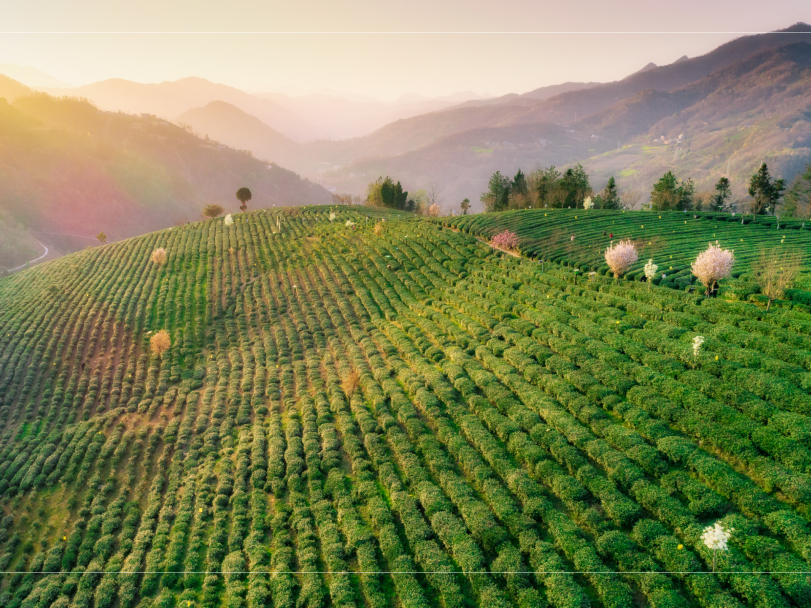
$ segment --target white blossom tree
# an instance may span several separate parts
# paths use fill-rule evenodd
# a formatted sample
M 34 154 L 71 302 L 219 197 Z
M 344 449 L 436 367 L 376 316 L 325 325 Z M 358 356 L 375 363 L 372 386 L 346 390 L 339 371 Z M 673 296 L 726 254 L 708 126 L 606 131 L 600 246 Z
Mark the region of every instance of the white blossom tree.
M 719 281 L 729 276 L 734 262 L 734 250 L 722 250 L 717 241 L 715 245 L 710 243 L 708 249 L 699 254 L 692 266 L 692 272 L 706 288 L 706 295 L 709 296 L 712 288 L 716 286 Z
M 654 264 L 652 259 L 649 260 L 644 267 L 644 273 L 647 279 L 649 289 L 652 282 L 656 275 L 658 269 L 658 265 Z
M 715 572 L 716 556 L 717 550 L 726 551 L 728 547 L 728 541 L 735 528 L 724 528 L 718 521 L 716 523 L 704 529 L 701 539 L 707 547 L 713 551 L 713 562 L 712 568 Z
M 587 210 L 591 209 L 594 207 L 594 203 L 591 196 L 589 196 L 584 200 L 583 204 L 583 208 Z
M 697 358 L 699 356 L 702 345 L 706 339 L 702 336 L 694 336 L 692 346 L 693 351 L 693 355 Z
M 234 222 L 231 214 L 228 214 L 224 219 L 224 224 L 227 226 L 232 226 Z
M 630 240 L 618 242 L 609 246 L 605 253 L 605 259 L 615 277 L 618 278 L 628 270 L 632 264 L 638 260 L 638 254 L 635 246 Z

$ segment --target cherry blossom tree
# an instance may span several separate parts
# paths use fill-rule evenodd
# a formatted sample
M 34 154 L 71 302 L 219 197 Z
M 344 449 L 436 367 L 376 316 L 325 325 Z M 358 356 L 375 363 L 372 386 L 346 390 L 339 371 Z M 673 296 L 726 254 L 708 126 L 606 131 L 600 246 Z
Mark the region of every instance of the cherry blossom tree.
M 501 249 L 512 250 L 516 249 L 521 241 L 515 233 L 508 230 L 506 230 L 494 236 L 491 242 L 493 246 Z
M 706 295 L 709 296 L 711 291 L 717 284 L 721 280 L 729 276 L 734 262 L 734 254 L 733 250 L 722 250 L 717 241 L 715 245 L 710 243 L 708 249 L 699 254 L 692 266 L 692 272 L 706 288 Z
M 638 254 L 635 245 L 629 240 L 624 241 L 620 241 L 609 246 L 605 253 L 605 259 L 611 270 L 614 274 L 615 278 L 619 278 L 623 274 L 638 260 Z

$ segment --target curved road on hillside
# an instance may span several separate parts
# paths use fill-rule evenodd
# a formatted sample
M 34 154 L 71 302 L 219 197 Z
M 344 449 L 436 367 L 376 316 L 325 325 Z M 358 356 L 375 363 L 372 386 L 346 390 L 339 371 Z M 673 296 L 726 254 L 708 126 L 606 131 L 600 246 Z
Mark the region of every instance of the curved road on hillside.
M 44 248 L 45 252 L 42 255 L 19 266 L 8 270 L 8 272 L 12 272 L 23 268 L 47 256 L 49 252 L 49 248 L 44 244 L 36 239 L 35 240 Z

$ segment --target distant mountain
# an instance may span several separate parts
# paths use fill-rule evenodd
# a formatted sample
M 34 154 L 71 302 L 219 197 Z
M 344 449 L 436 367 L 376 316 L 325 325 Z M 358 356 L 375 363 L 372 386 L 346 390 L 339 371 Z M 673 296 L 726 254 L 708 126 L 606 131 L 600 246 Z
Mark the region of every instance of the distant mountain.
M 534 99 L 523 96 L 506 98 L 502 103 L 468 104 L 403 120 L 387 125 L 359 142 L 346 142 L 347 149 L 352 149 L 362 156 L 400 153 L 430 144 L 445 136 L 471 129 L 549 122 L 556 124 L 567 124 L 586 117 L 646 90 L 671 91 L 697 81 L 716 71 L 761 52 L 801 41 L 811 42 L 811 25 L 797 24 L 789 28 L 774 33 L 746 36 L 729 42 L 704 55 L 633 74 L 619 81 L 564 92 L 546 99 Z
M 0 74 L 0 98 L 4 98 L 7 102 L 11 102 L 18 97 L 32 94 L 33 91 L 28 87 L 17 81 L 7 76 Z
M 585 159 L 584 164 L 597 179 L 604 180 L 612 173 L 620 174 L 626 186 L 649 192 L 651 184 L 667 170 L 673 170 L 681 179 L 692 178 L 699 189 L 709 189 L 720 176 L 732 179 L 733 193 L 744 198 L 747 180 L 761 162 L 768 162 L 771 172 L 790 181 L 811 159 L 811 61 L 811 43 L 801 42 L 766 51 L 722 69 L 697 82 L 671 92 L 646 91 L 587 118 L 575 127 L 610 140 L 621 138 L 629 145 L 619 152 Z
M 65 82 L 35 68 L 28 66 L 23 66 L 15 64 L 0 63 L 0 74 L 3 74 L 29 87 L 45 87 L 72 88 L 75 86 Z
M 642 68 L 636 72 L 635 72 L 626 78 L 630 78 L 636 75 L 644 73 L 657 68 L 657 64 L 653 63 L 654 62 L 650 62 L 647 64 Z
M 364 136 L 394 121 L 444 109 L 469 100 L 481 100 L 474 92 L 464 92 L 448 96 L 435 98 L 428 98 L 415 94 L 407 94 L 392 102 L 385 102 L 377 100 L 357 100 L 344 97 L 315 94 L 295 97 L 279 93 L 270 93 L 258 94 L 257 97 L 269 100 L 295 113 L 317 128 L 321 138 L 339 140 Z
M 170 120 L 191 109 L 204 106 L 211 101 L 224 101 L 254 116 L 277 131 L 296 141 L 305 141 L 322 135 L 318 129 L 288 109 L 268 100 L 260 99 L 233 87 L 211 82 L 201 78 L 192 77 L 155 84 L 145 84 L 119 79 L 112 79 L 66 90 L 44 89 L 55 95 L 67 95 L 86 98 L 103 110 L 133 113 L 146 113 Z
M 264 160 L 286 166 L 293 166 L 301 154 L 301 145 L 273 129 L 255 117 L 226 102 L 214 100 L 203 107 L 189 110 L 177 117 L 177 122 L 191 126 L 200 136 L 207 137 L 232 147 L 251 150 L 254 155 Z
M 542 87 L 521 95 L 521 97 L 539 100 L 545 100 L 560 94 L 568 92 L 591 88 L 600 84 L 596 82 L 583 83 L 579 82 L 567 82 L 565 83 Z
M 734 194 L 743 198 L 747 179 L 761 162 L 767 161 L 773 173 L 790 180 L 811 158 L 811 43 L 785 40 L 785 45 L 755 53 L 688 84 L 671 90 L 644 89 L 571 122 L 546 120 L 528 121 L 538 107 L 520 106 L 515 100 L 503 105 L 451 110 L 388 125 L 368 138 L 382 149 L 398 149 L 397 142 L 413 143 L 415 137 L 429 138 L 432 127 L 436 134 L 432 141 L 393 154 L 365 155 L 323 176 L 323 182 L 340 190 L 362 191 L 363 182 L 385 174 L 396 176 L 408 188 L 417 188 L 433 180 L 444 186 L 448 205 L 465 197 L 477 202 L 491 173 L 497 169 L 506 174 L 552 164 L 560 166 L 581 161 L 590 173 L 595 187 L 599 189 L 612 174 L 616 176 L 622 188 L 639 191 L 644 201 L 654 181 L 669 169 L 682 178 L 693 178 L 699 189 L 709 189 L 723 174 L 732 178 Z M 564 110 L 561 97 L 575 103 L 578 94 L 595 100 L 593 88 L 558 96 L 546 102 Z M 634 77 L 660 79 L 656 72 L 674 67 L 674 63 Z M 488 122 L 496 126 L 463 129 L 455 120 L 469 124 Z M 390 139 L 386 146 L 380 140 L 384 135 Z
M 4 240 L 3 231 L 19 235 L 22 231 L 62 253 L 87 246 L 95 235 L 103 230 L 112 241 L 196 219 L 204 205 L 215 202 L 234 212 L 239 208 L 234 192 L 241 186 L 248 186 L 254 195 L 249 207 L 254 208 L 286 205 L 323 204 L 332 201 L 329 191 L 281 167 L 213 141 L 206 141 L 162 119 L 101 111 L 86 102 L 56 98 L 41 94 L 17 97 L 12 105 L 0 100 L 0 239 Z M 0 247 L 0 267 L 11 268 L 27 260 L 25 256 L 41 248 L 29 237 L 12 251 Z

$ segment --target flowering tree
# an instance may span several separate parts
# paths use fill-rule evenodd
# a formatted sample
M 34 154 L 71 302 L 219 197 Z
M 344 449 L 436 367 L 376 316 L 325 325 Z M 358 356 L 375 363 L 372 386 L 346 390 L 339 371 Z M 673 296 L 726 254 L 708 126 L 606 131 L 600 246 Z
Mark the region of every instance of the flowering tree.
M 734 263 L 734 254 L 733 250 L 722 250 L 716 241 L 715 245 L 710 243 L 708 249 L 699 254 L 692 266 L 692 272 L 706 288 L 706 295 L 710 296 L 710 290 L 721 280 L 729 276 L 732 267 Z
M 628 270 L 632 264 L 638 260 L 638 254 L 635 245 L 629 240 L 618 242 L 609 246 L 605 253 L 605 259 L 615 277 L 618 278 Z
M 331 222 L 335 220 L 336 218 L 336 214 L 333 212 L 332 211 L 329 215 L 329 221 Z
M 355 223 L 350 220 L 347 220 L 345 223 L 346 227 L 351 227 L 355 225 Z
M 517 248 L 520 242 L 519 238 L 515 233 L 508 230 L 506 230 L 493 237 L 491 242 L 494 247 L 509 250 L 513 250 Z
M 230 226 L 233 225 L 234 222 L 231 214 L 229 214 L 224 218 L 224 222 L 226 226 Z
M 594 201 L 593 201 L 591 196 L 589 196 L 584 200 L 583 207 L 584 209 L 588 210 L 593 208 L 594 206 Z
M 650 259 L 644 267 L 644 273 L 647 279 L 649 289 L 652 282 L 656 275 L 658 269 L 658 265 L 654 264 L 652 259 Z
M 713 551 L 713 573 L 715 570 L 716 554 L 717 550 L 726 551 L 728 547 L 727 543 L 734 529 L 734 528 L 725 529 L 718 521 L 714 524 L 705 528 L 701 537 L 706 546 Z
M 695 336 L 693 340 L 692 349 L 693 347 L 693 355 L 697 358 L 700 353 L 701 347 L 705 340 L 704 336 Z
M 167 259 L 167 254 L 165 248 L 160 247 L 154 250 L 152 253 L 150 258 L 152 262 L 158 265 L 162 265 L 166 263 Z
M 152 352 L 161 358 L 163 354 L 171 347 L 171 343 L 169 333 L 165 330 L 161 330 L 151 337 L 150 341 Z

